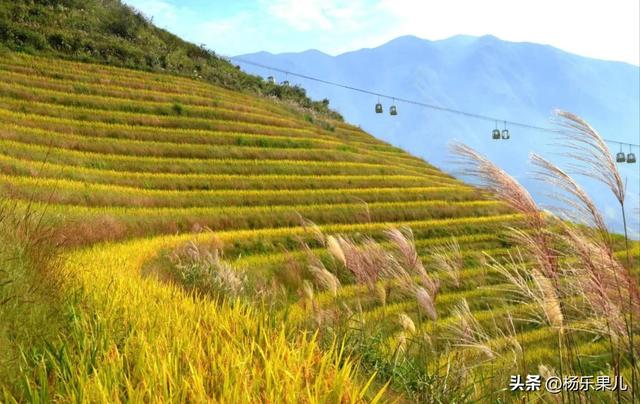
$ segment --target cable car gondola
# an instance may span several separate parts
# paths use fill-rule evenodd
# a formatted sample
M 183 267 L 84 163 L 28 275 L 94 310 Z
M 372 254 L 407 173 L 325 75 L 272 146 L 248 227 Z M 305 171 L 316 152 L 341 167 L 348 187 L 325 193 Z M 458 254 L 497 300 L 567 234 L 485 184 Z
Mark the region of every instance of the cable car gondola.
M 622 150 L 622 145 L 620 142 L 620 150 L 616 155 L 616 162 L 619 163 L 625 163 L 626 161 L 626 156 L 624 152 Z
M 395 116 L 398 115 L 397 108 L 395 104 L 395 99 L 393 99 L 392 104 L 389 109 L 389 112 L 391 116 Z
M 506 127 L 506 120 L 504 124 L 505 127 L 502 132 L 501 137 L 503 140 L 507 140 L 510 139 L 510 135 L 509 131 Z
M 501 134 L 499 128 L 498 130 L 498 125 L 496 120 L 496 127 L 492 132 L 492 138 L 493 140 L 497 140 L 501 139 Z
M 383 113 L 383 108 L 382 103 L 381 105 L 379 98 L 378 101 L 375 106 L 375 112 L 379 114 Z
M 267 81 L 272 84 L 275 84 L 276 82 L 275 78 L 272 76 L 268 76 Z
M 636 163 L 636 157 L 634 153 L 633 153 L 631 149 L 631 145 L 629 145 L 629 153 L 627 154 L 626 161 L 631 164 Z

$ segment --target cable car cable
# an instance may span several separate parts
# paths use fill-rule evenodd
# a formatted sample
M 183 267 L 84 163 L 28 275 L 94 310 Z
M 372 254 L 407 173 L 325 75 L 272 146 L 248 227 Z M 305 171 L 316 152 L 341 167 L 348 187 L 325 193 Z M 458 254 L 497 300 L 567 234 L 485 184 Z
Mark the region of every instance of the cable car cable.
M 315 77 L 303 74 L 292 72 L 287 70 L 250 61 L 237 57 L 226 57 L 227 59 L 270 70 L 286 74 L 340 88 L 375 96 L 385 98 L 392 99 L 409 104 L 468 117 L 492 122 L 501 121 L 507 125 L 551 133 L 557 134 L 561 131 L 516 121 L 506 120 L 477 113 L 469 112 L 404 98 L 360 88 Z M 606 142 L 640 148 L 640 145 L 626 142 L 603 138 Z

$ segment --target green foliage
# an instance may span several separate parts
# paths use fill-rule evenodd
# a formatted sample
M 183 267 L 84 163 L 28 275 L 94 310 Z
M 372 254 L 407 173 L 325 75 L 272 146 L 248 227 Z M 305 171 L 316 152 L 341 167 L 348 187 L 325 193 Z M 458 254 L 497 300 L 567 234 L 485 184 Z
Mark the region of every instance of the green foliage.
M 69 59 L 107 64 L 135 69 L 168 72 L 214 83 L 230 89 L 268 96 L 272 96 L 335 119 L 343 119 L 338 113 L 330 110 L 328 99 L 316 102 L 308 98 L 304 89 L 293 86 L 285 86 L 268 83 L 259 77 L 241 72 L 238 68 L 204 47 L 189 43 L 168 32 L 153 25 L 152 21 L 141 13 L 117 0 L 91 0 L 81 1 L 71 0 L 47 1 L 18 0 L 0 3 L 0 43 L 12 50 L 45 56 L 63 57 Z
M 172 111 L 177 115 L 182 115 L 184 110 L 182 104 L 178 103 L 174 103 L 172 106 Z
M 17 369 L 22 369 L 22 377 L 32 376 L 38 378 L 40 355 L 48 349 L 66 324 L 64 312 L 66 307 L 62 291 L 65 282 L 56 259 L 57 247 L 52 244 L 49 231 L 40 223 L 41 218 L 30 210 L 18 214 L 13 204 L 0 200 L 0 401 L 8 396 L 21 397 L 22 393 L 20 375 Z

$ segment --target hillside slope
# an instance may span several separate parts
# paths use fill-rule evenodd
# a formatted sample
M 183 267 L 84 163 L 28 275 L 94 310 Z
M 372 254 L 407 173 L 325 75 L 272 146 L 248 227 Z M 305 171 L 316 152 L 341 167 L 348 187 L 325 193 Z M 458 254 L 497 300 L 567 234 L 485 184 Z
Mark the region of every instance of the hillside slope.
M 14 199 L 50 204 L 48 209 L 68 230 L 66 237 L 90 242 L 190 230 L 197 225 L 215 230 L 268 228 L 299 225 L 298 214 L 319 224 L 437 220 L 447 220 L 503 214 L 507 210 L 498 202 L 483 199 L 477 192 L 431 166 L 348 125 L 333 121 L 334 130 L 325 130 L 272 103 L 186 79 L 70 62 L 57 62 L 15 54 L 0 62 L 3 80 L 0 90 L 3 189 Z M 85 228 L 84 223 L 103 224 Z
M 470 246 L 502 246 L 498 229 L 520 220 L 506 206 L 415 158 L 348 125 L 332 120 L 328 130 L 276 103 L 185 78 L 6 52 L 0 63 L 0 194 L 18 209 L 46 212 L 46 220 L 56 226 L 58 237 L 68 248 L 141 237 L 145 238 L 120 245 L 89 247 L 70 254 L 67 267 L 83 288 L 79 327 L 65 337 L 81 359 L 86 353 L 82 343 L 99 328 L 107 330 L 97 354 L 104 359 L 90 363 L 102 369 L 97 379 L 81 372 L 65 376 L 74 380 L 57 384 L 57 394 L 68 399 L 79 394 L 109 401 L 115 397 L 150 397 L 158 386 L 173 385 L 164 397 L 239 397 L 241 390 L 220 390 L 220 371 L 196 364 L 194 357 L 211 358 L 217 345 L 209 339 L 211 317 L 212 302 L 192 306 L 191 299 L 179 286 L 151 281 L 143 275 L 146 262 L 162 256 L 168 247 L 191 240 L 211 240 L 210 232 L 188 234 L 208 228 L 223 242 L 226 257 L 250 268 L 254 280 L 276 276 L 286 258 L 282 250 L 297 251 L 300 238 L 312 241 L 312 235 L 301 224 L 310 219 L 328 232 L 380 234 L 391 224 L 408 225 L 428 244 L 457 233 Z M 173 356 L 193 367 L 188 391 L 183 389 L 184 369 L 169 362 Z M 151 239 L 145 237 L 178 232 L 186 235 Z M 248 324 L 264 321 L 249 313 Z M 154 374 L 153 368 L 167 366 L 166 373 Z M 194 331 L 203 339 L 193 346 Z M 275 356 L 265 366 L 278 366 Z M 170 326 L 157 323 L 158 317 L 170 322 Z M 274 389 L 255 387 L 277 396 Z M 328 394 L 318 386 L 315 394 Z M 131 358 L 145 356 L 133 365 Z M 41 380 L 33 385 L 44 388 Z
M 95 402 L 202 401 L 214 399 L 233 402 L 270 401 L 310 402 L 371 400 L 393 374 L 392 362 L 373 362 L 366 354 L 361 372 L 343 354 L 352 350 L 322 341 L 323 331 L 303 331 L 308 319 L 330 317 L 339 307 L 358 307 L 367 323 L 388 327 L 388 348 L 404 338 L 395 319 L 403 312 L 438 343 L 455 317 L 455 307 L 464 297 L 483 325 L 526 311 L 528 304 L 514 305 L 502 298 L 500 277 L 482 269 L 483 251 L 500 258 L 515 250 L 504 236 L 507 226 L 521 227 L 522 219 L 503 203 L 352 126 L 333 120 L 322 127 L 278 103 L 181 77 L 6 52 L 0 64 L 0 194 L 19 211 L 44 212 L 46 220 L 57 228 L 56 237 L 67 246 L 64 269 L 73 279 L 75 303 L 68 309 L 69 329 L 45 349 L 41 357 L 36 349 L 27 357 L 36 363 L 34 374 L 19 375 L 29 382 L 17 391 L 3 386 L 3 394 L 8 398 Z M 419 257 L 431 264 L 433 247 L 449 245 L 452 236 L 457 237 L 464 264 L 459 287 L 445 284 L 437 298 L 438 321 L 425 320 L 413 299 L 394 292 L 381 305 L 368 289 L 345 277 L 335 294 L 319 281 L 309 288 L 289 267 L 309 254 L 320 254 L 323 247 L 317 232 L 384 239 L 389 227 L 411 227 Z M 187 242 L 223 250 L 225 259 L 245 271 L 247 295 L 262 297 L 261 305 L 216 300 L 185 286 L 185 279 L 167 279 L 163 265 Z M 549 328 L 522 328 L 522 345 L 535 352 L 536 362 L 554 363 L 553 334 Z M 603 351 L 602 342 L 580 336 L 579 352 L 586 354 Z M 281 304 L 269 294 L 290 288 Z M 491 343 L 496 350 L 508 348 L 498 336 Z M 302 291 L 316 298 L 310 309 Z M 380 376 L 370 387 L 366 381 L 378 371 Z M 602 363 L 595 360 L 584 366 L 596 370 Z M 486 308 L 488 301 L 498 301 L 492 310 Z
M 156 26 L 141 13 L 117 0 L 18 0 L 0 2 L 0 50 L 5 47 L 11 50 L 33 54 L 174 74 L 214 83 L 229 89 L 278 98 L 321 114 L 339 118 L 338 114 L 328 109 L 328 102 L 315 102 L 306 97 L 305 90 L 298 87 L 273 84 L 239 70 L 204 47 L 192 44 Z

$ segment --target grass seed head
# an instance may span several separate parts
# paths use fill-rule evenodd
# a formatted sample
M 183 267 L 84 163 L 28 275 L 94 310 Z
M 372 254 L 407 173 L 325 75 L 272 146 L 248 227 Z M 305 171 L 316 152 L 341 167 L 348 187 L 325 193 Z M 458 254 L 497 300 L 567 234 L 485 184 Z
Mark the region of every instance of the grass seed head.
M 340 242 L 334 236 L 330 235 L 326 239 L 326 243 L 328 251 L 330 252 L 332 256 L 342 263 L 342 265 L 347 266 L 347 261 L 344 253 L 341 246 Z
M 415 325 L 412 319 L 405 313 L 401 313 L 398 320 L 403 329 L 406 333 L 413 334 L 415 333 L 416 329 Z
M 415 289 L 415 297 L 417 301 L 419 307 L 429 318 L 433 320 L 437 320 L 437 313 L 434 299 L 429 294 L 425 288 L 418 286 Z

